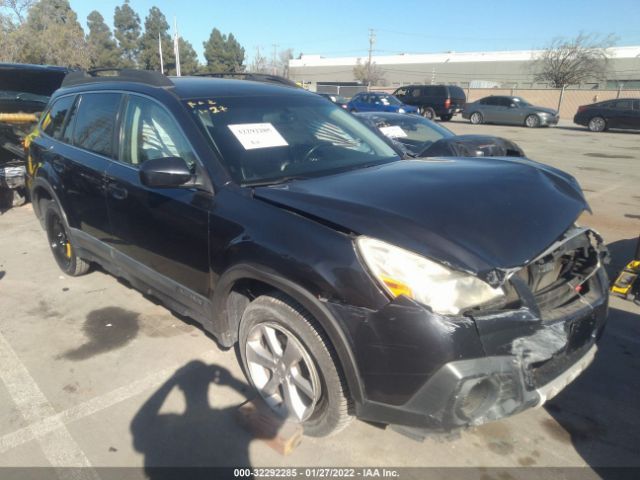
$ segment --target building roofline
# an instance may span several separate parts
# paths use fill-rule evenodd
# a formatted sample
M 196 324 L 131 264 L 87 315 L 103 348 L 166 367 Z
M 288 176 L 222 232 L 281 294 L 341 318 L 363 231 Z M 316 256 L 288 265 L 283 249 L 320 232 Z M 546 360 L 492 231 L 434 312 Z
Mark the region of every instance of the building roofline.
M 379 65 L 410 64 L 439 63 L 454 63 L 504 61 L 526 61 L 532 59 L 544 50 L 520 50 L 515 51 L 471 52 L 456 52 L 413 54 L 381 55 L 374 55 L 371 60 Z M 313 67 L 355 66 L 359 59 L 362 63 L 366 58 L 362 57 L 323 57 L 319 55 L 302 55 L 300 59 L 293 59 L 289 61 L 290 68 Z M 609 49 L 611 58 L 640 58 L 640 46 L 623 46 L 619 47 L 613 47 Z

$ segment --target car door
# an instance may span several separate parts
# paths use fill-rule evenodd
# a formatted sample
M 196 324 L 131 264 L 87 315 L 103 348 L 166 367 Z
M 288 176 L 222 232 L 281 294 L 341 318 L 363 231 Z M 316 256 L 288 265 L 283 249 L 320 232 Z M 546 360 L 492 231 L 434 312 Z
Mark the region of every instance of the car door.
M 107 171 L 107 203 L 112 232 L 111 244 L 113 248 L 123 254 L 122 260 L 139 276 L 149 279 L 161 288 L 183 295 L 200 304 L 209 293 L 208 228 L 208 218 L 213 199 L 211 193 L 194 188 L 151 188 L 142 184 L 139 173 L 139 166 L 147 160 L 177 156 L 185 160 L 194 172 L 198 169 L 196 156 L 186 137 L 171 113 L 164 106 L 149 98 L 132 94 L 127 96 L 121 115 L 120 130 L 120 144 L 118 160 L 111 163 Z
M 495 123 L 506 124 L 512 124 L 516 122 L 514 118 L 517 113 L 517 108 L 511 108 L 510 106 L 512 102 L 509 97 L 495 97 L 494 110 L 493 108 L 494 121 Z
M 109 235 L 110 227 L 107 212 L 105 189 L 105 175 L 107 167 L 113 154 L 115 121 L 122 95 L 118 93 L 101 92 L 78 95 L 67 117 L 64 129 L 58 136 L 59 141 L 43 152 L 43 160 L 51 163 L 52 167 L 60 178 L 58 195 L 70 227 L 80 231 L 96 239 L 102 239 Z
M 480 111 L 482 115 L 485 122 L 491 123 L 496 122 L 496 109 L 498 105 L 498 97 L 490 96 L 492 97 L 487 97 L 479 101 L 480 105 Z
M 630 127 L 628 128 L 636 129 L 640 129 L 640 100 L 634 100 L 633 103 L 633 108 L 632 113 L 630 119 Z
M 621 99 L 614 102 L 612 119 L 609 123 L 609 128 L 633 128 L 634 121 L 633 100 L 631 99 Z

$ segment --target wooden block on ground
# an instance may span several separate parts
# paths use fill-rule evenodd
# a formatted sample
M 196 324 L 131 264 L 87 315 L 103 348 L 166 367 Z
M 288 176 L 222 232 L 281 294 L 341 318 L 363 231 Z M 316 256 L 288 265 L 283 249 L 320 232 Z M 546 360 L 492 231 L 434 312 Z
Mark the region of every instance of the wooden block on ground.
M 269 407 L 265 404 L 261 398 L 257 398 L 242 405 L 236 410 L 236 420 L 244 429 L 248 431 L 256 438 L 262 440 L 273 449 L 283 455 L 288 455 L 300 444 L 303 434 L 303 429 L 300 424 L 280 417 L 273 413 Z

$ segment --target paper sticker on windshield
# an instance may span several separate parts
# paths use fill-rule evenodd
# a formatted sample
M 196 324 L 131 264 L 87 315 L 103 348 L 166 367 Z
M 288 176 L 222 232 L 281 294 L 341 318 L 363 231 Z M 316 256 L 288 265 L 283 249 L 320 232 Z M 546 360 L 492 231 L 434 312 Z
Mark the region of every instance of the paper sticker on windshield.
M 289 145 L 271 123 L 254 123 L 252 124 L 240 124 L 228 125 L 228 127 L 246 150 L 283 146 Z
M 407 137 L 407 135 L 405 131 L 400 127 L 396 125 L 392 126 L 380 127 L 379 130 L 386 136 L 392 138 L 398 138 Z

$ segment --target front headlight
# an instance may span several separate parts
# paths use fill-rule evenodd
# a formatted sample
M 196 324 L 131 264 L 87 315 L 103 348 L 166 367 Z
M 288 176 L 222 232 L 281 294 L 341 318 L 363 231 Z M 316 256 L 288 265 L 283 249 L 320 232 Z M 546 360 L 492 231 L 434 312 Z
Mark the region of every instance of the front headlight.
M 504 295 L 502 288 L 494 288 L 476 277 L 462 272 L 452 270 L 419 255 L 376 239 L 361 236 L 356 239 L 357 248 L 367 267 L 383 288 L 394 297 L 404 295 L 431 308 L 435 312 L 441 314 L 454 315 L 467 308 L 483 304 Z
M 406 113 L 405 109 L 401 108 L 399 108 L 398 111 L 398 113 Z

